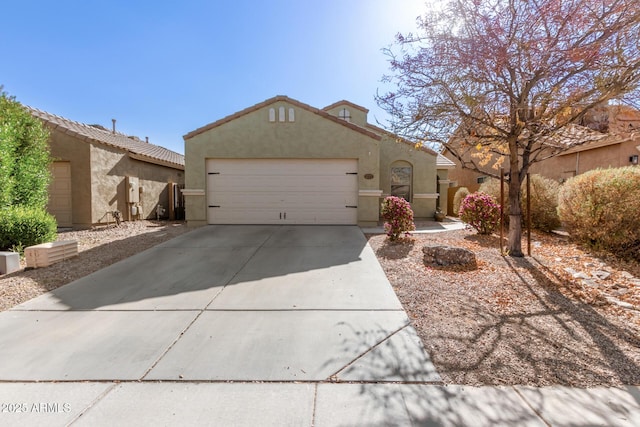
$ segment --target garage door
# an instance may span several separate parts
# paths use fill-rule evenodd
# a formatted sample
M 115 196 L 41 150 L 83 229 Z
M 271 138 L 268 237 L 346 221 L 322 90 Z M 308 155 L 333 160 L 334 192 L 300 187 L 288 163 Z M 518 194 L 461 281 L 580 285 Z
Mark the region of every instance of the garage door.
M 49 186 L 49 197 L 47 209 L 49 213 L 55 217 L 59 227 L 72 227 L 71 178 L 71 170 L 69 162 L 53 162 L 51 166 L 51 171 L 52 179 Z
M 207 159 L 207 188 L 208 224 L 357 224 L 357 200 L 358 196 L 357 159 Z

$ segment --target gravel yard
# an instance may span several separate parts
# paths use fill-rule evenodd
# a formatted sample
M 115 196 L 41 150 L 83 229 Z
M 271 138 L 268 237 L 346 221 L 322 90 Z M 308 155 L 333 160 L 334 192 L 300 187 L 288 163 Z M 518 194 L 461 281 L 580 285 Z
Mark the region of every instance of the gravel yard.
M 188 231 L 187 227 L 182 222 L 152 221 L 123 222 L 118 228 L 114 225 L 79 231 L 67 231 L 59 232 L 57 240 L 77 240 L 79 255 L 48 267 L 29 270 L 23 270 L 7 275 L 0 276 L 0 312 L 5 310 L 105 267 Z M 26 263 L 22 259 L 21 266 L 26 268 Z
M 640 384 L 640 264 L 631 262 L 626 263 L 610 258 L 599 258 L 583 251 L 561 236 L 534 234 L 533 256 L 519 259 L 500 256 L 498 248 L 498 237 L 480 236 L 471 231 L 457 230 L 427 234 L 416 234 L 397 243 L 389 243 L 384 235 L 366 235 L 445 383 L 475 385 L 502 385 L 521 384 L 541 386 L 555 384 L 582 386 Z M 47 267 L 0 276 L 0 310 L 5 310 L 188 231 L 183 223 L 139 221 L 89 230 L 60 232 L 58 240 L 78 240 L 80 256 Z M 472 250 L 478 259 L 477 269 L 424 266 L 422 246 L 437 244 L 455 246 Z
M 502 257 L 499 252 L 499 238 L 494 236 L 480 236 L 470 231 L 458 230 L 428 234 L 416 234 L 397 243 L 388 242 L 385 235 L 368 235 L 368 239 L 445 383 L 475 385 L 512 385 L 519 384 L 541 386 L 556 384 L 586 387 L 597 386 L 640 385 L 640 280 L 640 266 L 636 263 L 626 263 L 610 259 L 600 259 L 581 250 L 561 236 L 536 234 L 533 239 L 532 256 L 523 258 Z M 470 249 L 476 254 L 478 267 L 470 270 L 457 267 L 428 267 L 423 263 L 423 245 L 447 245 Z M 594 273 L 602 278 L 593 278 Z

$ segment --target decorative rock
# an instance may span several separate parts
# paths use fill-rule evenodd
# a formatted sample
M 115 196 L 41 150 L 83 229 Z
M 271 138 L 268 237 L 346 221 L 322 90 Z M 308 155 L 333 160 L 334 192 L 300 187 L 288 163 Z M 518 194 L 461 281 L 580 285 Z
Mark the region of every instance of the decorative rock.
M 476 256 L 472 251 L 465 249 L 456 247 L 444 246 L 424 246 L 422 250 L 424 255 L 424 263 L 430 265 L 438 265 L 442 266 L 457 265 L 476 265 Z
M 635 309 L 637 308 L 633 305 L 624 301 L 618 300 L 617 298 L 611 297 L 606 297 L 607 301 L 613 304 L 623 308 L 630 309 Z
M 568 267 L 563 269 L 573 277 L 573 278 L 586 279 L 590 279 L 590 276 L 582 272 L 579 272 L 571 268 Z
M 611 273 L 601 270 L 596 271 L 592 272 L 592 276 L 595 278 L 602 280 L 604 280 L 608 279 L 611 275 Z
M 597 287 L 599 286 L 597 282 L 596 284 L 596 281 L 591 279 L 583 279 L 582 282 L 583 285 L 586 285 L 592 287 Z

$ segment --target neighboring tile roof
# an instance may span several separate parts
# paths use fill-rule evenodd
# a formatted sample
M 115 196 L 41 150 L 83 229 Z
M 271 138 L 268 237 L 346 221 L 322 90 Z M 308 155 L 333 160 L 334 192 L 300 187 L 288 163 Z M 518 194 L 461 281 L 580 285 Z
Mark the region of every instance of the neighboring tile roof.
M 253 106 L 240 111 L 190 132 L 182 137 L 186 140 L 194 137 L 209 130 L 229 122 L 247 114 L 254 112 L 276 102 L 281 101 L 291 104 L 351 129 L 377 140 L 381 139 L 380 135 L 350 122 L 338 118 L 324 111 L 283 95 L 280 95 L 266 100 Z
M 166 148 L 142 141 L 137 138 L 135 139 L 119 132 L 115 133 L 101 126 L 93 125 L 89 125 L 74 121 L 55 115 L 30 107 L 26 107 L 29 112 L 36 117 L 40 118 L 50 129 L 59 131 L 73 136 L 79 139 L 98 143 L 121 149 L 130 153 L 132 158 L 150 163 L 157 164 L 184 170 L 184 156 Z

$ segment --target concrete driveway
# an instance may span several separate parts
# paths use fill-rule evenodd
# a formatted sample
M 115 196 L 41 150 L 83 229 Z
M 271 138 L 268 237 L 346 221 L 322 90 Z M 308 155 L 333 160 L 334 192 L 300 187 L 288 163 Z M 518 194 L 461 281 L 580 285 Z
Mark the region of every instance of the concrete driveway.
M 25 403 L 47 402 L 46 396 L 56 396 L 51 403 L 69 404 L 58 420 L 98 421 L 118 408 L 124 408 L 147 387 L 155 387 L 154 396 L 165 392 L 179 400 L 197 394 L 200 383 L 237 384 L 230 396 L 242 396 L 242 406 L 256 399 L 269 407 L 281 405 L 301 411 L 301 420 L 313 414 L 304 408 L 318 404 L 316 384 L 401 382 L 422 383 L 439 382 L 439 377 L 359 227 L 353 226 L 212 226 L 202 227 L 0 314 L 0 381 L 16 383 L 0 387 L 0 398 L 6 393 L 25 393 Z M 25 422 L 24 417 L 15 417 L 15 421 Z
M 640 426 L 640 388 L 608 389 L 443 386 L 365 238 L 358 227 L 256 226 L 209 226 L 191 232 L 0 314 L 0 426 L 126 425 L 319 426 L 423 425 L 462 426 L 516 425 L 520 426 L 579 425 Z

